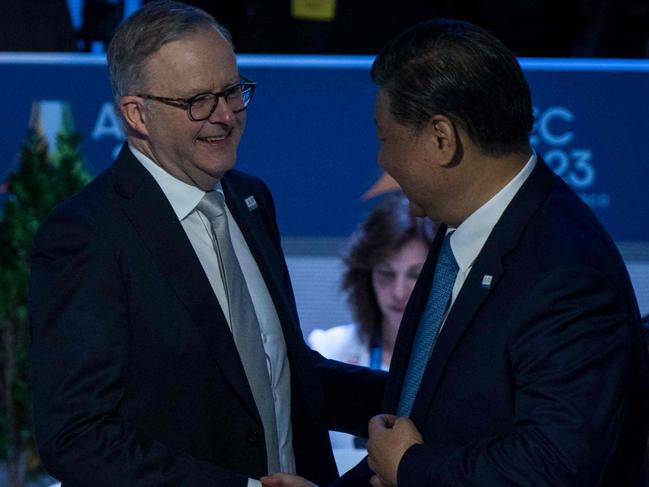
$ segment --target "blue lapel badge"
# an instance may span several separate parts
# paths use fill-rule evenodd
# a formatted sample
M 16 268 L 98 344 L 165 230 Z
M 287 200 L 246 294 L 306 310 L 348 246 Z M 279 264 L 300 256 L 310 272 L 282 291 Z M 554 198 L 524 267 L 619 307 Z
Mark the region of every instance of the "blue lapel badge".
M 488 289 L 491 287 L 493 279 L 493 276 L 491 275 L 484 275 L 481 283 L 481 287 L 487 289 Z
M 247 207 L 249 211 L 252 211 L 258 208 L 258 205 L 254 197 L 255 196 L 250 195 L 244 200 Z

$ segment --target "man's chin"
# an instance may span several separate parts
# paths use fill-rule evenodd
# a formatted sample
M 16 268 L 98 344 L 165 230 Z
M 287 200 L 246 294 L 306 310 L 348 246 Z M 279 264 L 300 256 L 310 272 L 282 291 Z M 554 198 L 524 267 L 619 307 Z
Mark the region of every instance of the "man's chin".
M 226 160 L 213 160 L 209 162 L 204 163 L 202 167 L 202 171 L 208 176 L 217 180 L 219 180 L 229 171 L 235 166 L 235 158 L 229 158 Z

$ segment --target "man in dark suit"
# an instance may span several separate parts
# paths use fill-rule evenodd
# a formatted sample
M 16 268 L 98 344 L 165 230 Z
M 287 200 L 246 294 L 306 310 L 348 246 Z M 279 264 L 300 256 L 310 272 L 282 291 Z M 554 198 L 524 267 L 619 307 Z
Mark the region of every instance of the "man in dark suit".
M 528 85 L 514 56 L 498 41 L 483 30 L 466 23 L 438 21 L 419 24 L 389 43 L 376 60 L 371 73 L 380 89 L 375 112 L 381 146 L 379 162 L 401 184 L 416 210 L 449 226 L 440 235 L 411 298 L 398 339 L 383 407 L 389 414 L 374 418 L 370 426 L 369 465 L 381 485 L 593 485 L 634 485 L 638 479 L 649 422 L 647 354 L 642 342 L 638 309 L 628 275 L 614 244 L 585 203 L 532 152 L 527 139 L 533 122 Z M 421 343 L 431 313 L 427 310 L 445 285 L 442 255 L 449 256 L 455 267 L 444 308 L 431 339 Z M 417 376 L 419 348 L 425 348 L 422 372 Z
M 327 425 L 361 435 L 371 415 L 377 413 L 385 378 L 370 371 L 327 361 L 307 348 L 303 341 L 269 191 L 259 179 L 232 169 L 255 84 L 240 77 L 228 33 L 205 12 L 174 2 L 151 2 L 122 25 L 110 45 L 108 57 L 114 95 L 124 122 L 128 141 L 112 166 L 52 214 L 37 235 L 33 255 L 29 308 L 32 338 L 30 351 L 37 442 L 44 465 L 51 474 L 69 486 L 259 486 L 258 477 L 284 469 L 327 483 L 337 476 L 327 432 Z M 354 411 L 358 417 L 343 418 L 342 409 Z
M 371 73 L 379 88 L 376 110 L 380 165 L 399 182 L 416 213 L 444 223 L 407 306 L 396 343 L 383 405 L 384 414 L 371 419 L 367 459 L 342 478 L 339 485 L 408 486 L 637 486 L 649 423 L 647 354 L 643 343 L 637 306 L 627 271 L 611 239 L 581 199 L 532 151 L 528 139 L 533 120 L 529 89 L 516 59 L 503 44 L 478 27 L 458 21 L 432 21 L 417 25 L 390 42 L 376 58 Z M 285 485 L 300 485 L 292 478 Z

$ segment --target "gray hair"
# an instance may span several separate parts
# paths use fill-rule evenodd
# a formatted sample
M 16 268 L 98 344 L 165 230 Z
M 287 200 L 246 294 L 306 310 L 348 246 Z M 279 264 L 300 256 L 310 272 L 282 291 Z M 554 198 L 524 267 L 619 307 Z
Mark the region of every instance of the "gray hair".
M 121 97 L 143 88 L 146 81 L 144 68 L 148 58 L 159 50 L 163 45 L 182 38 L 204 28 L 213 28 L 218 32 L 232 45 L 230 33 L 210 15 L 201 9 L 170 0 L 159 0 L 147 4 L 127 19 L 118 29 L 108 47 L 107 56 L 112 92 L 117 103 Z

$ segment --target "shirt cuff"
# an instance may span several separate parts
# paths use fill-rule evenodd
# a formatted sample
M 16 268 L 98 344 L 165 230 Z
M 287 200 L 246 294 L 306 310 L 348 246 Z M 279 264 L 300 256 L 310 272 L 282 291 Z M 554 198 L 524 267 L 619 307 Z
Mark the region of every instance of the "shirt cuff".
M 247 487 L 262 487 L 262 485 L 260 481 L 258 480 L 249 478 L 248 480 Z

